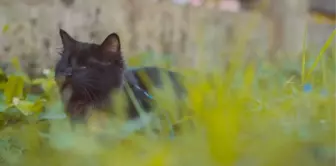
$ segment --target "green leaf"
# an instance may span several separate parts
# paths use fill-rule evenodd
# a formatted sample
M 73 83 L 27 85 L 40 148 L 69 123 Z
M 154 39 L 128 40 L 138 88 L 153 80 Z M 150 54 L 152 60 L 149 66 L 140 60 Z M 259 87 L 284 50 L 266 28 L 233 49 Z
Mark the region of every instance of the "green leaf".
M 56 86 L 56 84 L 54 80 L 52 79 L 50 79 L 45 82 L 44 83 L 42 86 L 42 87 L 46 93 L 47 92 L 48 92 Z
M 5 81 L 6 83 L 7 78 L 6 74 L 3 72 L 1 68 L 0 69 L 0 87 L 2 83 L 3 84 Z
M 15 105 L 17 109 L 25 115 L 27 116 L 28 115 L 32 114 L 32 109 L 34 105 L 34 103 L 29 101 L 23 101 L 25 100 L 21 101 L 16 105 Z
M 16 71 L 22 71 L 21 68 L 20 61 L 18 57 L 14 57 L 13 59 L 12 57 L 11 63 Z
M 9 24 L 5 24 L 2 29 L 2 33 L 6 33 L 9 29 Z
M 0 83 L 0 89 L 5 89 L 6 83 Z
M 21 99 L 23 98 L 23 94 L 24 82 L 23 78 L 19 76 L 9 76 L 9 77 L 4 89 L 4 93 L 6 101 L 7 105 L 8 104 L 12 103 L 14 97 Z
M 18 57 L 14 57 L 13 59 L 12 57 L 11 63 L 14 68 L 16 72 L 16 75 L 22 77 L 24 81 L 25 82 L 30 84 L 31 82 L 31 80 L 27 74 L 23 71 L 21 67 L 19 58 Z
M 21 77 L 24 81 L 26 83 L 31 84 L 32 81 L 31 80 L 27 74 L 23 72 L 19 71 L 19 73 L 18 71 L 16 75 Z
M 33 85 L 38 85 L 42 84 L 47 80 L 43 78 L 36 78 L 38 79 L 34 79 L 32 82 Z
M 33 114 L 37 113 L 40 113 L 43 109 L 45 101 L 46 100 L 40 99 L 34 102 L 22 100 L 15 105 L 17 109 L 25 115 L 27 115 L 25 116 Z
M 44 99 L 40 99 L 36 101 L 35 102 L 31 108 L 30 110 L 34 113 L 38 113 L 41 112 L 45 104 L 45 100 Z

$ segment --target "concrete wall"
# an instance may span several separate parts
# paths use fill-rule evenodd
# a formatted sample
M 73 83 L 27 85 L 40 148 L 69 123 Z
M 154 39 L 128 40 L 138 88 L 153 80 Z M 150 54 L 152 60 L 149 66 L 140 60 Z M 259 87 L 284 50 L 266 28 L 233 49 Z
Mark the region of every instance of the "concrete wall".
M 178 57 L 180 64 L 185 65 L 197 63 L 194 57 L 204 55 L 215 58 L 231 49 L 235 42 L 239 42 L 242 38 L 246 38 L 247 51 L 252 54 L 267 50 L 269 44 L 268 21 L 257 13 L 241 13 L 237 14 L 221 12 L 208 9 L 174 5 L 167 1 L 155 2 L 151 0 L 57 0 L 0 0 L 0 26 L 9 25 L 8 31 L 0 35 L 0 61 L 5 61 L 14 56 L 18 56 L 23 59 L 27 68 L 31 61 L 42 67 L 50 67 L 54 64 L 61 46 L 58 34 L 58 28 L 62 27 L 79 40 L 101 42 L 110 32 L 118 32 L 122 39 L 122 46 L 126 57 L 140 51 L 152 50 L 159 53 L 171 53 Z M 322 25 L 311 33 L 314 38 L 311 43 L 322 43 L 333 28 L 328 25 Z M 324 27 L 323 34 L 319 32 Z

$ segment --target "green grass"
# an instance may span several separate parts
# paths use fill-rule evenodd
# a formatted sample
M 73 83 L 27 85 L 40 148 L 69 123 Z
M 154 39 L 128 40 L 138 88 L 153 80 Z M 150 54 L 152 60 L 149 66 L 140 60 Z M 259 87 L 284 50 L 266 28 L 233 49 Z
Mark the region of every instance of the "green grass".
M 236 165 L 261 166 L 294 166 L 303 165 L 308 166 L 335 165 L 335 54 L 326 56 L 325 50 L 331 45 L 333 34 L 321 51 L 320 55 L 308 56 L 304 54 L 302 63 L 283 64 L 273 67 L 264 62 L 254 62 L 243 66 L 237 59 L 230 69 L 225 71 L 221 68 L 215 71 L 205 73 L 200 70 L 179 70 L 186 78 L 184 83 L 188 90 L 188 96 L 184 102 L 184 111 L 192 111 L 192 116 L 179 119 L 175 117 L 177 110 L 175 101 L 168 89 L 156 91 L 154 97 L 158 103 L 158 113 L 164 113 L 173 122 L 183 124 L 183 130 L 172 139 L 168 136 L 171 123 L 162 120 L 163 132 L 155 137 L 148 127 L 146 132 L 136 133 L 120 138 L 117 124 L 112 121 L 103 127 L 99 126 L 105 117 L 92 118 L 87 129 L 79 127 L 75 132 L 71 132 L 68 122 L 65 118 L 53 79 L 53 72 L 34 80 L 29 79 L 18 66 L 17 60 L 13 59 L 13 64 L 16 68 L 18 74 L 7 75 L 9 81 L 0 82 L 1 93 L 0 112 L 0 165 L 65 166 L 92 166 L 96 165 L 131 166 L 159 166 L 163 165 L 176 166 Z M 44 93 L 40 95 L 34 95 L 23 89 L 23 85 L 39 85 L 43 87 Z M 142 58 L 130 60 L 132 65 L 143 65 Z M 308 61 L 312 61 L 313 66 L 308 66 Z M 122 112 L 121 106 L 115 108 Z M 162 62 L 161 66 L 169 67 Z M 193 124 L 191 128 L 189 121 Z

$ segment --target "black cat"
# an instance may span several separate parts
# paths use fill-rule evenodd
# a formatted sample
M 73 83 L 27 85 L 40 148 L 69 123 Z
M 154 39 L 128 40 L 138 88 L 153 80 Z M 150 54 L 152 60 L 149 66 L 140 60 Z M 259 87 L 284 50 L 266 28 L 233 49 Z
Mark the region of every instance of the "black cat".
M 72 121 L 83 120 L 88 116 L 89 109 L 93 107 L 97 110 L 107 111 L 111 109 L 113 104 L 110 98 L 113 91 L 121 90 L 125 92 L 125 82 L 132 88 L 133 93 L 145 111 L 150 111 L 155 100 L 148 93 L 152 87 L 161 87 L 163 84 L 160 78 L 160 72 L 166 72 L 173 84 L 173 86 L 180 97 L 186 92 L 179 81 L 180 76 L 176 73 L 155 67 L 147 67 L 129 70 L 126 69 L 123 56 L 121 52 L 121 48 L 119 36 L 115 33 L 109 34 L 101 44 L 87 43 L 78 41 L 72 38 L 68 33 L 61 29 L 60 34 L 63 46 L 60 59 L 56 65 L 55 70 L 55 79 L 59 88 L 65 107 L 66 112 Z M 130 99 L 128 94 L 128 104 L 127 115 L 131 120 L 139 116 L 134 104 Z M 139 75 L 140 72 L 145 72 L 153 84 L 149 86 L 144 84 Z

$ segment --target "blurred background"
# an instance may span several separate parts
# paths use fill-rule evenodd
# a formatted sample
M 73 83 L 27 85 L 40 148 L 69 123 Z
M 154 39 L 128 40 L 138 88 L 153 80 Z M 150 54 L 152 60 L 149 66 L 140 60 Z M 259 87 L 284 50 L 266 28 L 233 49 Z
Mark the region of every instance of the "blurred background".
M 0 0 L 0 66 L 5 72 L 0 71 L 0 165 L 11 166 L 31 165 L 36 166 L 54 165 L 71 166 L 78 165 L 83 166 L 109 165 L 132 166 L 137 165 L 152 166 L 175 165 L 187 166 L 226 165 L 259 166 L 335 166 L 335 80 L 335 35 L 335 0 Z M 167 139 L 169 133 L 163 133 L 159 139 L 151 139 L 142 136 L 126 137 L 133 143 L 100 147 L 87 135 L 72 136 L 64 127 L 60 119 L 66 120 L 61 99 L 57 99 L 58 90 L 55 85 L 52 69 L 59 57 L 59 53 L 62 49 L 59 33 L 59 27 L 65 30 L 79 41 L 101 43 L 111 32 L 117 32 L 121 38 L 122 50 L 130 66 L 149 65 L 164 67 L 177 71 L 184 75 L 188 95 L 185 100 L 185 111 L 193 110 L 193 116 L 176 120 L 174 124 L 187 124 L 188 119 L 196 125 L 196 130 L 186 130 L 173 141 Z M 164 90 L 162 95 L 153 96 L 162 113 L 178 111 L 176 101 Z M 95 121 L 102 122 L 99 117 L 87 126 L 92 126 L 93 133 L 108 130 L 95 127 Z M 17 68 L 19 59 L 24 70 Z M 30 80 L 24 73 L 36 78 Z M 112 125 L 107 129 L 116 127 Z
M 244 55 L 255 57 L 275 57 L 281 50 L 283 58 L 296 59 L 303 47 L 303 40 L 305 40 L 310 51 L 318 51 L 335 27 L 335 0 L 329 0 L 140 0 L 97 0 L 93 1 L 87 0 L 0 0 L 0 25 L 3 29 L 0 38 L 0 61 L 4 63 L 12 57 L 17 56 L 24 61 L 23 67 L 33 73 L 40 72 L 41 68 L 53 67 L 61 46 L 58 32 L 59 28 L 63 28 L 79 40 L 100 43 L 109 33 L 116 32 L 121 35 L 123 52 L 126 57 L 136 56 L 140 53 L 149 52 L 171 57 L 175 66 L 191 67 L 202 61 L 214 65 L 220 55 L 231 54 L 233 46 L 244 42 Z M 206 54 L 207 59 L 201 57 Z

